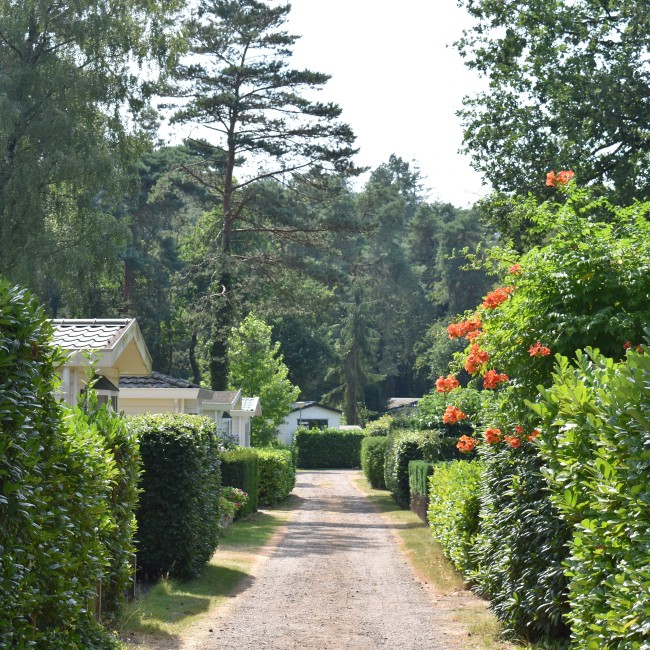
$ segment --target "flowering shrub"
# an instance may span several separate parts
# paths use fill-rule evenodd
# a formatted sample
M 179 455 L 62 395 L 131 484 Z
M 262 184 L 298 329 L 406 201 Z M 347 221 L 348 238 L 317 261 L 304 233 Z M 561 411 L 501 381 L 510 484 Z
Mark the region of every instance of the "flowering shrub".
M 530 638 L 562 634 L 567 610 L 566 543 L 573 531 L 549 496 L 538 445 L 545 446 L 555 431 L 529 408 L 539 399 L 537 386 L 550 386 L 554 354 L 569 356 L 591 344 L 609 356 L 621 359 L 626 341 L 637 342 L 642 338 L 644 324 L 650 322 L 650 225 L 646 218 L 650 203 L 619 208 L 576 187 L 569 172 L 548 175 L 564 203 L 538 203 L 532 198 L 519 201 L 519 209 L 547 238 L 547 243 L 520 256 L 506 248 L 492 248 L 487 263 L 500 269 L 508 283 L 488 294 L 480 306 L 459 322 L 481 322 L 479 338 L 471 340 L 464 354 L 457 358 L 453 371 L 463 367 L 487 388 L 494 399 L 484 401 L 480 429 L 464 431 L 458 442 L 459 451 L 478 453 L 485 466 L 480 492 L 481 514 L 479 531 L 474 548 L 477 568 L 472 575 L 478 589 L 492 600 L 492 607 L 511 632 Z M 464 329 L 456 324 L 448 334 L 459 337 Z M 601 642 L 588 647 L 614 647 Z
M 436 381 L 436 391 L 440 393 L 446 393 L 451 392 L 459 387 L 459 381 L 453 375 L 449 375 L 447 378 L 439 377 Z
M 487 362 L 489 358 L 488 353 L 480 348 L 478 344 L 472 344 L 464 366 L 466 371 L 470 374 L 476 374 Z
M 443 416 L 443 423 L 448 424 L 455 424 L 462 420 L 466 419 L 467 415 L 458 408 L 452 405 L 448 405 Z
M 498 373 L 493 370 L 489 370 L 484 374 L 483 379 L 483 388 L 488 389 L 495 389 L 502 383 L 508 382 L 509 380 L 508 376 L 504 373 Z
M 249 499 L 249 495 L 241 489 L 228 486 L 223 486 L 219 498 L 219 505 L 220 511 L 223 517 L 232 519 L 240 509 L 248 503 Z

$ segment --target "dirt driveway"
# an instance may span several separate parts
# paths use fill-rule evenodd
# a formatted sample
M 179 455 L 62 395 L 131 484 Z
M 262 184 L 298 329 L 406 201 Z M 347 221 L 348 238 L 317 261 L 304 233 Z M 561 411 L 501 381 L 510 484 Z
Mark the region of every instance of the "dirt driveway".
M 455 650 L 466 647 L 460 639 L 461 634 L 447 612 L 436 606 L 428 587 L 415 578 L 410 565 L 398 548 L 390 526 L 352 482 L 359 472 L 342 470 L 299 472 L 295 494 L 302 500 L 302 506 L 294 511 L 282 538 L 270 557 L 261 563 L 254 579 L 225 608 L 204 618 L 182 645 L 186 650 L 331 649 Z

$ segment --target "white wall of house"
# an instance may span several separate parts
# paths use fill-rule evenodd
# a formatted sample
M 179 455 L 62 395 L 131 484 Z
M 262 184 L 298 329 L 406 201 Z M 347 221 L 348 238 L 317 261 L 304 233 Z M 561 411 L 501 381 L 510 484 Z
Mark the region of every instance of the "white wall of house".
M 309 405 L 299 410 L 293 411 L 289 414 L 278 428 L 278 439 L 285 444 L 292 444 L 295 431 L 301 426 L 308 426 L 308 421 L 322 421 L 323 428 L 339 428 L 341 416 L 339 412 L 321 407 L 317 405 Z

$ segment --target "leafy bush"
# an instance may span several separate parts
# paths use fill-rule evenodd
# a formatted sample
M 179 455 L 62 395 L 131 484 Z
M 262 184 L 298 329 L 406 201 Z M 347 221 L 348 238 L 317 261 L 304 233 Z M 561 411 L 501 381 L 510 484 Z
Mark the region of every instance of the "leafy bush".
M 258 510 L 259 492 L 259 485 L 258 456 L 254 449 L 248 448 L 233 448 L 220 453 L 222 479 L 222 483 L 229 486 L 236 487 L 246 492 L 249 496 L 248 502 L 237 513 L 238 519 Z
M 412 460 L 408 465 L 409 484 L 410 494 L 410 509 L 424 521 L 427 522 L 427 513 L 429 501 L 428 488 L 428 478 L 433 472 L 434 465 L 426 461 Z
M 56 369 L 63 360 L 50 344 L 52 331 L 35 299 L 26 292 L 12 288 L 0 278 L 0 478 L 3 482 L 0 503 L 0 647 L 75 650 L 115 648 L 116 643 L 88 612 L 87 607 L 94 597 L 96 582 L 104 576 L 109 562 L 110 537 L 115 524 L 108 505 L 116 473 L 114 461 L 96 427 L 89 427 L 76 415 L 66 421 L 57 390 Z
M 277 504 L 288 496 L 295 486 L 296 474 L 290 449 L 273 449 L 255 448 L 258 458 L 259 486 L 259 504 L 268 506 Z
M 388 440 L 387 436 L 378 436 L 374 437 L 366 437 L 362 440 L 361 449 L 361 465 L 364 473 L 368 481 L 373 488 L 380 489 L 385 489 L 384 471 L 385 453 Z
M 471 462 L 453 461 L 436 464 L 433 473 L 429 478 L 429 496 L 428 519 L 434 538 L 442 547 L 446 557 L 450 559 L 457 568 L 467 575 L 469 570 L 476 567 L 472 554 L 479 523 L 479 489 L 482 472 L 482 463 L 478 461 Z
M 138 563 L 147 574 L 173 576 L 183 578 L 198 576 L 217 547 L 219 522 L 218 497 L 221 484 L 219 461 L 221 442 L 217 435 L 215 423 L 208 418 L 194 415 L 174 414 L 150 415 L 129 418 L 128 425 L 139 439 L 143 465 L 140 505 L 137 512 L 138 532 Z
M 361 450 L 361 443 L 364 438 L 363 432 L 354 430 L 325 429 L 321 430 L 300 428 L 295 432 L 294 441 L 298 452 L 297 463 L 299 468 L 357 468 L 361 466 L 360 454 Z
M 231 521 L 240 509 L 248 503 L 249 497 L 247 493 L 238 488 L 227 486 L 222 486 L 219 499 L 219 509 L 221 514 L 221 518 L 230 518 Z
M 411 460 L 438 460 L 440 447 L 439 436 L 434 432 L 424 432 L 413 430 L 398 430 L 391 433 L 388 437 L 385 455 L 385 465 L 384 478 L 386 487 L 392 494 L 394 499 L 401 507 L 408 508 L 410 503 L 409 478 L 408 465 Z
M 595 344 L 612 357 L 622 357 L 625 340 L 636 342 L 641 338 L 644 324 L 650 322 L 650 222 L 646 221 L 650 204 L 635 204 L 627 208 L 614 206 L 571 183 L 560 191 L 561 203 L 539 203 L 532 197 L 518 201 L 517 210 L 545 236 L 546 245 L 531 249 L 521 257 L 513 250 L 491 247 L 487 264 L 503 271 L 506 283 L 488 294 L 475 313 L 447 328 L 450 336 L 471 336 L 466 354 L 456 359 L 455 370 L 465 369 L 488 394 L 494 388 L 505 397 L 494 400 L 496 406 L 484 405 L 483 423 L 490 429 L 468 446 L 478 445 L 485 464 L 485 479 L 481 486 L 481 520 L 477 541 L 478 565 L 474 576 L 482 592 L 493 599 L 492 606 L 508 630 L 529 638 L 553 636 L 563 633 L 567 588 L 563 565 L 567 558 L 566 544 L 571 531 L 550 499 L 549 488 L 541 473 L 544 464 L 535 445 L 527 441 L 540 422 L 526 405 L 538 398 L 537 386 L 550 386 L 554 352 L 572 357 L 576 350 Z
M 544 402 L 536 409 L 544 417 L 545 431 L 538 439 L 542 454 L 549 465 L 545 473 L 550 482 L 553 501 L 572 530 L 568 566 L 571 633 L 575 646 L 583 648 L 650 648 L 648 601 L 650 578 L 648 570 L 648 531 L 650 527 L 650 455 L 647 450 L 650 439 L 650 355 L 629 351 L 624 363 L 618 363 L 589 348 L 586 354 L 578 353 L 575 367 L 570 366 L 566 358 L 558 357 L 553 386 L 543 393 Z
M 503 622 L 506 630 L 526 638 L 560 637 L 567 634 L 564 619 L 567 611 L 566 596 L 566 579 L 563 568 L 567 553 L 566 548 L 569 532 L 549 498 L 548 486 L 541 474 L 543 464 L 539 454 L 532 444 L 526 443 L 517 449 L 504 445 L 491 447 L 482 445 L 480 455 L 485 464 L 480 490 L 481 516 L 475 547 L 477 568 L 470 576 L 481 594 L 491 599 L 491 607 Z
M 391 429 L 394 419 L 391 415 L 384 415 L 379 418 L 366 424 L 363 430 L 366 436 L 387 436 Z
M 95 426 L 114 462 L 114 474 L 108 499 L 113 525 L 106 530 L 106 541 L 109 558 L 109 565 L 102 580 L 102 616 L 114 618 L 124 601 L 126 589 L 134 578 L 132 560 L 135 549 L 134 540 L 136 529 L 136 512 L 139 501 L 139 487 L 141 468 L 139 445 L 136 434 L 127 427 L 125 419 L 115 414 L 106 405 L 98 406 L 95 391 L 89 390 L 82 410 L 76 409 L 74 416 L 87 429 Z

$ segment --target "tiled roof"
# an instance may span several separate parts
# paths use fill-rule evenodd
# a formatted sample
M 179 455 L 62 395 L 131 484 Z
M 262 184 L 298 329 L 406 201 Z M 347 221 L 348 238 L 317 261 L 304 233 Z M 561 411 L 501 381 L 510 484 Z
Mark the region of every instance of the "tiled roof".
M 211 402 L 224 403 L 232 403 L 238 395 L 239 391 L 215 391 L 210 399 Z
M 150 376 L 120 376 L 119 384 L 121 388 L 201 388 L 193 383 L 164 374 L 159 372 L 153 371 Z
M 420 399 L 420 398 L 412 398 L 389 398 L 387 406 L 387 410 L 391 410 L 400 408 L 411 407 L 416 407 Z
M 298 402 L 291 403 L 292 408 L 292 412 L 299 411 L 313 407 L 318 407 L 325 410 L 338 413 L 342 413 L 342 411 L 319 403 L 315 401 L 302 401 Z
M 119 338 L 132 319 L 95 319 L 91 320 L 69 319 L 56 319 L 52 321 L 54 329 L 53 343 L 66 350 L 91 350 L 110 349 Z

